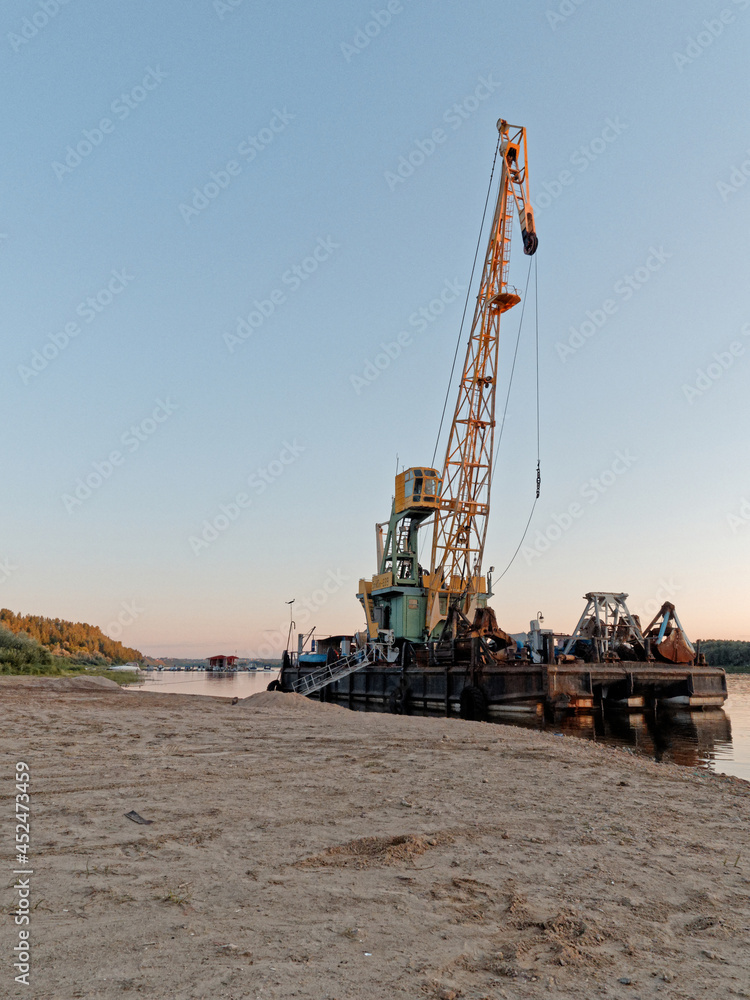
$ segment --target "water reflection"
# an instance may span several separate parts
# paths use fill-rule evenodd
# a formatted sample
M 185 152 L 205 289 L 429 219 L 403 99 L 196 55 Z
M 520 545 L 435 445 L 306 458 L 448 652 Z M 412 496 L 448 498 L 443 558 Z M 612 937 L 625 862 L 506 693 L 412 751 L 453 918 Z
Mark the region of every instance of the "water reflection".
M 220 697 L 236 697 L 243 698 L 266 689 L 269 681 L 277 677 L 277 671 L 226 672 L 210 671 L 165 671 L 147 673 L 137 684 L 129 686 L 131 690 L 143 690 L 158 693 L 172 693 L 206 695 Z
M 733 755 L 731 719 L 720 709 L 692 711 L 686 709 L 666 712 L 605 712 L 597 711 L 585 714 L 561 714 L 550 720 L 540 713 L 527 718 L 496 716 L 494 721 L 561 733 L 617 746 L 627 747 L 658 761 L 670 762 L 689 767 L 706 767 L 717 759 L 731 760 Z
M 728 698 L 723 709 L 690 710 L 686 709 L 652 712 L 590 714 L 559 717 L 551 721 L 545 720 L 542 712 L 522 718 L 516 716 L 503 719 L 498 717 L 496 721 L 524 725 L 629 748 L 659 761 L 666 761 L 689 767 L 700 767 L 750 780 L 750 675 L 728 675 Z

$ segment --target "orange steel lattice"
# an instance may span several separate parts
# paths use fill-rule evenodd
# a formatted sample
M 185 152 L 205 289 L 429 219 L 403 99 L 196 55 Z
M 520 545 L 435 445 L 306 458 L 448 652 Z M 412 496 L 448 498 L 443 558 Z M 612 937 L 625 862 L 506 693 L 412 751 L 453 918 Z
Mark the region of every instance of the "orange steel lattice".
M 435 518 L 427 615 L 431 625 L 444 616 L 434 600 L 440 591 L 464 595 L 463 610 L 467 613 L 480 587 L 481 567 L 490 505 L 500 320 L 502 314 L 520 301 L 520 295 L 508 291 L 508 275 L 514 202 L 520 218 L 525 252 L 530 255 L 536 251 L 537 241 L 529 196 L 525 128 L 511 126 L 502 119 L 498 124 L 502 169 L 491 231 L 444 463 L 442 500 Z

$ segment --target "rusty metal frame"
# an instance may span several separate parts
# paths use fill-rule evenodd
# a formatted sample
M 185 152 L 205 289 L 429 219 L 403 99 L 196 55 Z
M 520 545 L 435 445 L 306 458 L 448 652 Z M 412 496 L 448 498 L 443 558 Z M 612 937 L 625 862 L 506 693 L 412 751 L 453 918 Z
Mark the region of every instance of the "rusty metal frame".
M 626 602 L 628 593 L 590 592 L 585 595 L 587 604 L 571 636 L 563 648 L 563 655 L 569 655 L 578 640 L 583 638 L 590 639 L 594 642 L 600 660 L 613 651 L 615 642 L 621 642 L 631 638 L 644 645 L 644 637 L 636 620 L 629 610 Z M 584 634 L 584 629 L 590 622 L 594 622 L 596 635 Z M 618 628 L 622 628 L 623 624 L 627 630 L 626 636 L 617 635 Z

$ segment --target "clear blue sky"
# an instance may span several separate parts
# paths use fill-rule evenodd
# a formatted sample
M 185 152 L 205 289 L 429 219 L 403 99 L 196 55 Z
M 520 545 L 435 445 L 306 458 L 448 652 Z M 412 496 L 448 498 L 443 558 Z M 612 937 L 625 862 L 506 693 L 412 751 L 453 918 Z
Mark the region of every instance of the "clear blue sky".
M 673 600 L 691 637 L 749 638 L 750 475 L 748 465 L 750 127 L 747 122 L 750 2 L 528 2 L 276 4 L 251 0 L 102 4 L 89 0 L 10 0 L 1 13 L 4 158 L 1 233 L 3 472 L 0 482 L 0 604 L 19 612 L 87 621 L 154 655 L 270 654 L 294 597 L 297 622 L 329 632 L 361 627 L 356 581 L 375 572 L 373 523 L 388 518 L 395 466 L 430 462 L 461 313 L 460 297 L 421 325 L 418 314 L 451 285 L 468 282 L 500 116 L 528 129 L 532 198 L 538 208 L 543 490 L 523 552 L 498 587 L 494 604 L 503 628 L 520 631 L 540 609 L 555 630 L 573 627 L 588 589 L 625 590 L 642 613 L 665 597 Z M 533 498 L 535 463 L 532 326 L 525 328 L 497 475 L 485 564 L 504 568 L 517 545 Z M 403 330 L 412 340 L 383 371 L 371 366 Z M 527 265 L 516 229 L 511 280 L 523 286 Z M 518 309 L 504 320 L 502 352 L 507 373 Z

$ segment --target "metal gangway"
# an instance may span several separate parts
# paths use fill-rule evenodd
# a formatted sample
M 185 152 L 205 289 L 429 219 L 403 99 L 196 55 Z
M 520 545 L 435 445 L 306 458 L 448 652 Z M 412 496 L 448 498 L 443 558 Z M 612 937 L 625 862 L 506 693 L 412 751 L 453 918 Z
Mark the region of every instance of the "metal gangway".
M 341 679 L 369 664 L 373 663 L 378 651 L 373 647 L 368 646 L 352 653 L 300 677 L 291 686 L 293 691 L 298 694 L 309 695 L 321 689 L 334 681 Z

